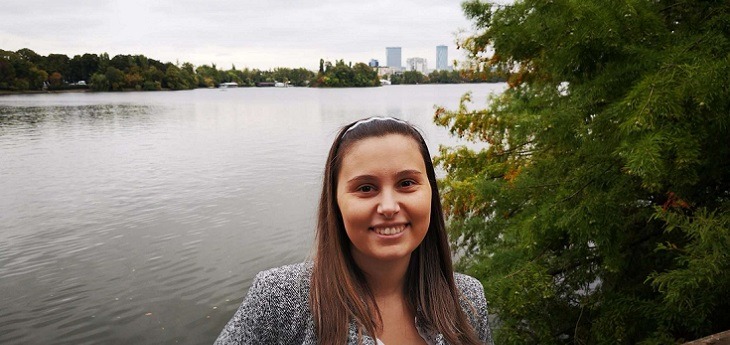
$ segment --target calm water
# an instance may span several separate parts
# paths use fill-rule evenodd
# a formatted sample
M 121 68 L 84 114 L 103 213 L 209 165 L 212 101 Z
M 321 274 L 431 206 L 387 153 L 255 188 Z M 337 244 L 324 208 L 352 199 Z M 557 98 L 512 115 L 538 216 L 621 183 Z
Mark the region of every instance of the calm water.
M 205 89 L 179 92 L 21 95 L 0 97 L 0 297 L 0 343 L 115 344 L 210 344 L 239 305 L 257 271 L 303 260 L 311 253 L 315 210 L 326 153 L 338 127 L 358 118 L 376 115 L 390 115 L 406 119 L 423 129 L 433 155 L 439 144 L 455 144 L 446 131 L 431 124 L 434 104 L 454 108 L 465 91 L 474 91 L 475 106 L 484 107 L 488 94 L 503 91 L 505 84 L 434 85 L 328 90 L 299 88 L 277 89 Z

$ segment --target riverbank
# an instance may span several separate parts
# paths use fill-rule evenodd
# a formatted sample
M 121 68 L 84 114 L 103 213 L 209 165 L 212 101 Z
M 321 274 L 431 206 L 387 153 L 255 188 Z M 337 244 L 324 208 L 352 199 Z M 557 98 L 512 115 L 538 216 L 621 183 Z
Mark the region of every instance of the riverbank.
M 88 89 L 66 89 L 62 90 L 34 90 L 18 91 L 0 90 L 0 96 L 9 95 L 34 94 L 44 94 L 67 93 L 79 93 L 92 92 Z

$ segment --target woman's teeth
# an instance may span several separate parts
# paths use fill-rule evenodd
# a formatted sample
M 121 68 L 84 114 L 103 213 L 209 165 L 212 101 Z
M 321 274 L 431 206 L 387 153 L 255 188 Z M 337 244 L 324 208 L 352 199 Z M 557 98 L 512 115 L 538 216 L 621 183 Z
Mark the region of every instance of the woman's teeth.
M 402 225 L 393 227 L 378 228 L 374 228 L 375 232 L 381 235 L 394 235 L 400 233 L 405 229 L 406 225 Z

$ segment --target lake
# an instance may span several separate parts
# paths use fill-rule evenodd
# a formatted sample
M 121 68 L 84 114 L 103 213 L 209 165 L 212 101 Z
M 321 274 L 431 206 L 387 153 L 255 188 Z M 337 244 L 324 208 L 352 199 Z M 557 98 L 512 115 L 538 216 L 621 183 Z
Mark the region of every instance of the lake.
M 421 128 L 433 156 L 440 144 L 458 144 L 445 130 L 432 124 L 435 104 L 455 110 L 463 93 L 473 90 L 474 108 L 485 108 L 488 95 L 504 91 L 506 84 L 393 86 L 358 89 L 263 88 L 214 89 L 168 92 L 78 93 L 0 96 L 0 343 L 109 344 L 211 344 L 241 302 L 257 271 L 304 260 L 311 255 L 316 210 L 327 151 L 339 127 L 358 118 L 373 116 L 395 116 L 409 121 Z

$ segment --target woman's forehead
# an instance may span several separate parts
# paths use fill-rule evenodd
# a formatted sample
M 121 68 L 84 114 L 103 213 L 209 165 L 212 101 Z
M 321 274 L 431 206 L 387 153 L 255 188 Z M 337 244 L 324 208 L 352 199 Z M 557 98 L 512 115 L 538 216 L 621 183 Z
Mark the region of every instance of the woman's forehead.
M 399 172 L 405 170 L 416 170 L 425 173 L 425 163 L 421 152 L 419 143 L 411 137 L 399 134 L 389 134 L 389 135 L 378 137 L 371 137 L 360 140 L 350 145 L 343 155 L 340 170 L 340 176 L 346 175 L 372 173 L 379 172 Z

